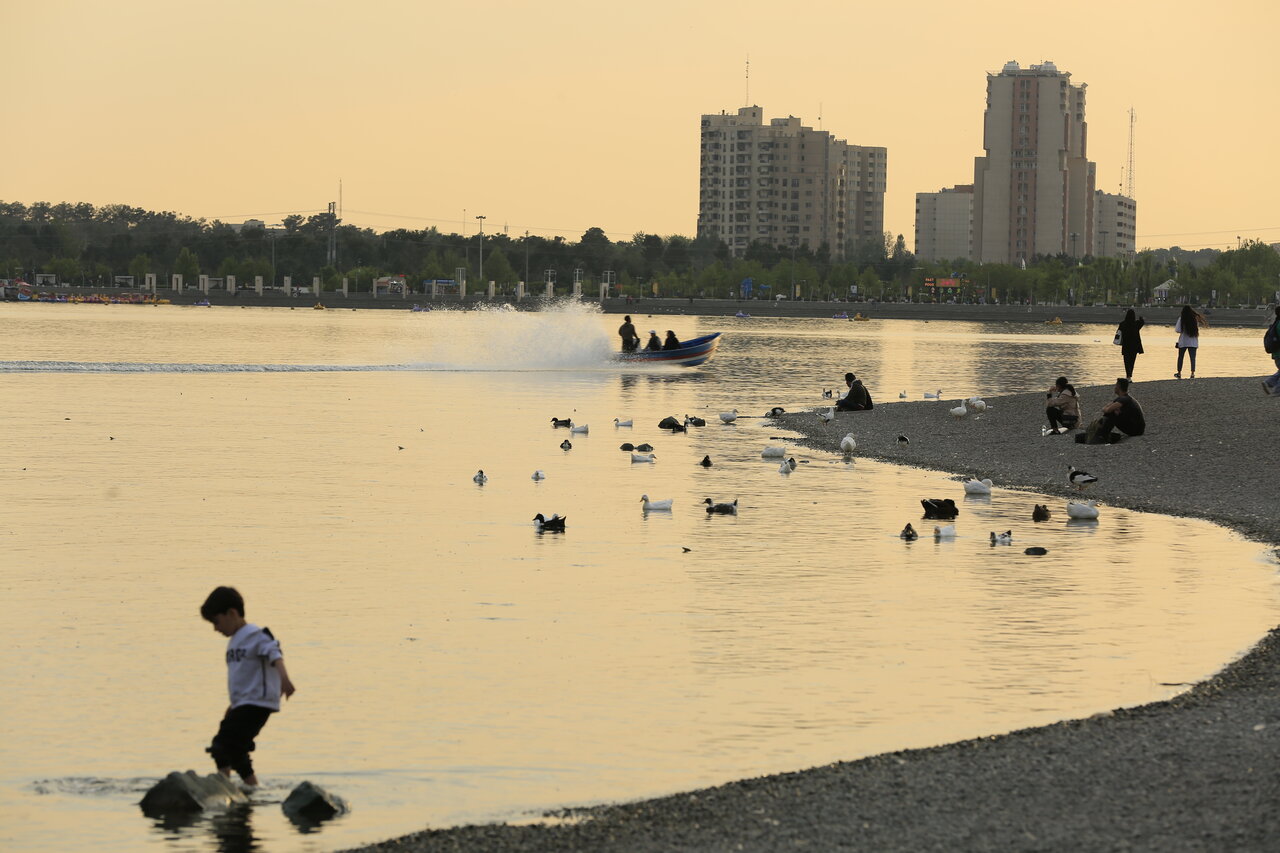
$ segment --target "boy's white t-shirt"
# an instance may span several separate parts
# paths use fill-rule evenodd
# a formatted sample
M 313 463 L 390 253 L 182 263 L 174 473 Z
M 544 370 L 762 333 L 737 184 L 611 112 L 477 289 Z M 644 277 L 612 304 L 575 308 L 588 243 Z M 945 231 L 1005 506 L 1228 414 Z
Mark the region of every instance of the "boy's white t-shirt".
M 280 673 L 273 663 L 283 657 L 278 643 L 267 630 L 246 622 L 229 640 L 226 652 L 228 671 L 228 684 L 231 706 L 254 705 L 278 711 L 280 707 L 281 685 Z

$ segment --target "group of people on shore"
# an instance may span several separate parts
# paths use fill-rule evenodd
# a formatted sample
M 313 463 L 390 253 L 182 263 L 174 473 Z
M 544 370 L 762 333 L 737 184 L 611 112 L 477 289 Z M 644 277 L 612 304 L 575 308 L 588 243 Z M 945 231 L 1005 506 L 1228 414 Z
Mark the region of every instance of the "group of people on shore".
M 1208 324 L 1205 316 L 1188 305 L 1183 305 L 1178 318 L 1174 325 L 1174 330 L 1179 336 L 1175 344 L 1178 351 L 1177 365 L 1174 378 L 1181 379 L 1185 359 L 1189 354 L 1190 378 L 1195 379 L 1196 361 L 1200 333 Z M 1140 331 L 1145 325 L 1145 319 L 1137 315 L 1134 309 L 1130 307 L 1118 326 L 1114 341 L 1121 349 L 1126 379 L 1132 379 L 1137 356 L 1145 352 Z
M 1144 413 L 1140 404 L 1129 393 L 1131 380 L 1126 377 L 1118 377 L 1113 388 L 1114 398 L 1103 407 L 1098 417 L 1074 438 L 1078 443 L 1097 444 L 1117 443 L 1125 436 L 1136 436 L 1144 434 L 1146 425 Z M 1074 387 L 1065 376 L 1059 376 L 1047 393 L 1046 414 L 1050 425 L 1045 435 L 1061 435 L 1077 428 L 1080 423 L 1080 399 Z
M 618 332 L 621 342 L 621 352 L 626 353 L 637 352 L 641 340 L 629 314 L 625 315 L 623 324 L 619 327 Z M 649 330 L 649 338 L 644 348 L 645 351 L 667 351 L 680 349 L 682 345 L 673 330 L 667 330 L 665 340 L 659 338 L 655 330 Z

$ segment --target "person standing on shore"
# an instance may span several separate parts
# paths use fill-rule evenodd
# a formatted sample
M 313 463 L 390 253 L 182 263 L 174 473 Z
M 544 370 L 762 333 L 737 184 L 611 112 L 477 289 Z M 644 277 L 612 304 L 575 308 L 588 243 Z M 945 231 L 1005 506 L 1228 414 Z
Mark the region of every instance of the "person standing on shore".
M 1137 355 L 1144 352 L 1141 337 L 1140 330 L 1145 324 L 1144 318 L 1136 316 L 1135 310 L 1130 307 L 1118 327 L 1120 338 L 1120 343 L 1126 378 L 1132 379 L 1135 364 Z
M 1059 376 L 1047 394 L 1046 414 L 1049 422 L 1050 434 L 1060 434 L 1065 433 L 1076 427 L 1079 421 L 1079 399 L 1074 387 L 1070 384 L 1065 376 Z
M 1174 330 L 1179 333 L 1179 338 L 1176 344 L 1178 351 L 1177 370 L 1174 374 L 1175 378 L 1181 379 L 1184 356 L 1189 350 L 1190 356 L 1190 378 L 1195 379 L 1196 359 L 1199 340 L 1199 333 L 1202 328 L 1208 325 L 1204 316 L 1195 310 L 1189 305 L 1183 305 L 1179 319 L 1175 323 Z
M 623 353 L 635 352 L 640 340 L 635 327 L 630 316 L 626 315 L 624 318 L 624 323 L 619 327 L 618 332 L 621 339 L 621 349 Z
M 1264 392 L 1269 395 L 1273 395 L 1280 391 L 1280 304 L 1277 304 L 1267 335 L 1271 342 L 1271 350 L 1270 354 L 1277 369 L 1273 375 L 1263 380 Z

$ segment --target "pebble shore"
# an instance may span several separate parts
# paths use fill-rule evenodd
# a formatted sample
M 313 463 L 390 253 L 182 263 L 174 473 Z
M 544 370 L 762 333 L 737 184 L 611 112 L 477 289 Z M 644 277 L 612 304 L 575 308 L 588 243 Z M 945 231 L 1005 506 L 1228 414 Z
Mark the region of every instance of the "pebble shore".
M 896 752 L 640 802 L 567 810 L 533 826 L 497 824 L 426 831 L 359 849 L 367 851 L 553 851 L 1000 850 L 1195 850 L 1272 851 L 1280 849 L 1280 627 L 1214 677 L 1167 701 L 1100 713 L 1093 717 L 931 748 Z M 1256 377 L 1138 382 L 1131 391 L 1147 413 L 1148 434 L 1113 445 L 1085 446 L 1067 436 L 1042 436 L 1044 392 L 990 398 L 987 412 L 956 421 L 946 414 L 956 400 L 880 404 L 871 412 L 842 413 L 825 429 L 811 412 L 784 415 L 777 425 L 804 435 L 804 445 L 834 452 L 846 431 L 858 440 L 857 456 L 995 480 L 996 486 L 1069 496 L 1068 465 L 1088 470 L 1100 479 L 1089 496 L 1102 504 L 1217 521 L 1250 538 L 1280 546 L 1280 480 L 1275 465 L 1280 428 L 1280 397 L 1265 396 Z M 1085 421 L 1111 399 L 1110 387 L 1079 388 Z

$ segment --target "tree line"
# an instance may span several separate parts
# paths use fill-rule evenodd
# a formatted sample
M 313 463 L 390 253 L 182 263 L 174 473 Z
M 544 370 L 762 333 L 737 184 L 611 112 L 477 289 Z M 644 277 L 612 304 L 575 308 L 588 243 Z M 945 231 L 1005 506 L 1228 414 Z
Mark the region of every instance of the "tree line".
M 424 280 L 452 280 L 463 274 L 472 293 L 493 281 L 500 293 L 511 294 L 517 281 L 524 281 L 537 293 L 549 279 L 563 295 L 579 277 L 586 295 L 595 296 L 602 281 L 611 284 L 611 295 L 740 297 L 749 278 L 751 296 L 821 299 L 1056 301 L 1128 303 L 1149 301 L 1157 285 L 1172 279 L 1172 301 L 1226 304 L 1263 304 L 1273 300 L 1280 285 L 1280 254 L 1262 242 L 1248 241 L 1235 250 L 1151 249 L 1128 259 L 1056 256 L 1038 256 L 1026 265 L 978 264 L 967 259 L 925 262 L 910 253 L 902 235 L 859 241 L 841 248 L 753 244 L 737 259 L 720 240 L 640 233 L 625 241 L 612 241 L 599 227 L 588 228 L 577 241 L 533 235 L 443 233 L 435 228 L 376 231 L 343 223 L 329 212 L 286 216 L 281 227 L 249 227 L 120 205 L 0 202 L 0 277 L 33 280 L 36 273 L 55 274 L 62 283 L 108 288 L 116 276 L 131 275 L 138 284 L 148 272 L 164 283 L 176 272 L 192 283 L 202 274 L 251 284 L 256 276 L 279 285 L 285 275 L 301 286 L 318 276 L 327 290 L 338 290 L 344 277 L 354 292 L 368 291 L 380 275 L 403 275 L 416 290 Z

